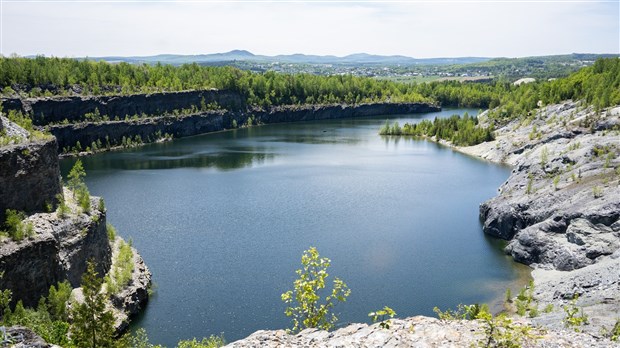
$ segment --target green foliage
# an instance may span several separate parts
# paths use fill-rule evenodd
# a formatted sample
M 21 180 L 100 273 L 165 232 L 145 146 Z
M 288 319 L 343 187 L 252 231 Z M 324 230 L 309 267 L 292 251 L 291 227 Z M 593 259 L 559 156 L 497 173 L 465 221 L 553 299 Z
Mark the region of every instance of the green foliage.
M 6 231 L 5 232 L 9 237 L 15 241 L 20 241 L 27 237 L 29 238 L 34 236 L 34 228 L 31 222 L 26 222 L 22 221 L 27 217 L 23 212 L 19 212 L 8 208 L 5 212 L 6 217 L 5 224 Z
M 74 193 L 74 198 L 76 192 L 80 187 L 84 185 L 84 178 L 86 175 L 82 162 L 79 158 L 70 171 L 68 175 L 68 186 Z
M 108 239 L 110 241 L 114 241 L 116 237 L 116 230 L 114 226 L 110 223 L 106 223 L 106 227 Z
M 58 201 L 58 206 L 56 211 L 58 216 L 59 217 L 64 219 L 70 212 L 70 210 L 65 201 L 64 195 L 59 193 L 59 194 L 55 195 Z
M 124 345 L 128 348 L 164 348 L 160 345 L 154 345 L 150 343 L 148 337 L 147 332 L 144 328 L 140 328 L 132 335 L 127 335 L 122 338 Z
M 480 320 L 483 325 L 483 332 L 484 336 L 477 342 L 477 346 L 482 347 L 496 347 L 519 348 L 537 338 L 531 333 L 531 327 L 526 325 L 520 325 L 514 324 L 512 320 L 503 313 L 495 317 L 491 314 L 486 304 L 463 305 L 459 304 L 456 311 L 448 309 L 444 313 L 435 306 L 434 310 L 438 315 L 441 320 Z
M 312 247 L 303 252 L 301 260 L 302 268 L 295 271 L 299 278 L 294 281 L 294 289 L 286 292 L 282 294 L 281 298 L 288 306 L 284 312 L 288 317 L 292 317 L 293 325 L 293 331 L 299 331 L 303 328 L 317 328 L 328 330 L 333 327 L 338 318 L 335 314 L 331 312 L 336 302 L 345 302 L 347 297 L 350 295 L 350 291 L 345 283 L 338 278 L 334 279 L 331 293 L 322 300 L 320 293 L 326 286 L 325 281 L 328 276 L 327 270 L 331 261 L 327 258 L 321 258 L 316 248 Z
M 531 280 L 528 285 L 520 290 L 518 295 L 515 300 L 515 305 L 517 314 L 524 317 L 528 313 L 530 317 L 534 317 L 538 315 L 538 309 L 537 304 L 533 297 L 534 291 L 534 284 Z
M 470 117 L 467 113 L 462 117 L 455 115 L 448 118 L 435 118 L 434 121 L 424 120 L 416 124 L 411 124 L 407 123 L 401 128 L 396 121 L 391 127 L 388 122 L 381 128 L 379 133 L 382 135 L 404 135 L 434 137 L 452 142 L 455 146 L 469 146 L 478 144 L 482 142 L 490 141 L 494 139 L 494 129 L 492 126 L 486 127 L 479 126 L 477 117 Z
M 459 304 L 455 310 L 448 309 L 442 312 L 438 307 L 434 307 L 433 310 L 438 316 L 439 319 L 444 320 L 472 320 L 477 319 L 481 313 L 489 312 L 488 304 L 477 304 L 467 305 Z
M 610 339 L 613 341 L 619 341 L 620 339 L 620 319 L 617 319 L 615 324 L 610 334 Z
M 0 317 L 4 323 L 6 321 L 5 316 L 8 312 L 9 316 L 11 311 L 10 309 L 10 305 L 12 298 L 12 291 L 8 289 L 7 289 L 0 291 Z
M 29 327 L 46 341 L 50 343 L 62 346 L 72 346 L 68 336 L 69 328 L 69 324 L 67 323 L 66 304 L 71 292 L 71 286 L 66 282 L 64 283 L 59 283 L 57 288 L 52 286 L 47 300 L 42 296 L 36 309 L 29 308 L 25 308 L 20 300 L 12 312 L 8 306 L 10 301 L 10 290 L 4 290 L 0 295 L 6 295 L 8 291 L 8 297 L 4 296 L 0 296 L 3 310 L 2 325 L 7 326 L 20 325 Z
M 505 294 L 505 302 L 507 303 L 511 303 L 513 302 L 512 297 L 512 292 L 510 288 L 507 288 Z
M 545 167 L 548 161 L 548 157 L 549 155 L 548 150 L 546 146 L 544 146 L 541 151 L 540 156 L 540 163 L 542 167 Z
M 68 315 L 66 303 L 68 302 L 71 294 L 72 288 L 69 282 L 65 280 L 65 281 L 57 283 L 57 286 L 51 285 L 47 299 L 47 309 L 52 320 L 67 321 L 68 319 Z
M 533 180 L 534 178 L 532 173 L 528 173 L 528 180 L 526 188 L 526 194 L 530 194 L 533 193 Z
M 84 213 L 90 213 L 91 207 L 90 198 L 90 194 L 86 185 L 84 181 L 84 178 L 86 175 L 83 165 L 80 159 L 78 159 L 70 171 L 68 177 L 68 186 L 73 192 L 74 199 L 76 199 L 78 204 L 81 208 Z
M 368 316 L 372 318 L 373 323 L 375 323 L 379 320 L 379 326 L 384 329 L 389 329 L 391 324 L 391 323 L 390 319 L 394 317 L 396 313 L 393 309 L 387 306 L 384 306 L 384 308 L 380 310 L 373 312 L 369 313 Z
M 182 340 L 178 342 L 177 347 L 180 348 L 217 348 L 221 347 L 225 345 L 225 341 L 222 335 L 218 336 L 212 335 L 209 338 L 204 338 L 200 341 L 197 341 L 195 337 L 191 340 Z
M 119 250 L 115 261 L 108 275 L 105 280 L 107 291 L 110 295 L 118 293 L 121 289 L 130 283 L 134 269 L 133 253 L 131 245 L 121 240 L 119 243 Z
M 99 200 L 98 206 L 98 210 L 101 212 L 104 212 L 105 210 L 105 203 L 103 198 L 101 197 Z
M 592 190 L 594 199 L 595 198 L 599 198 L 603 196 L 603 191 L 601 187 L 599 186 L 594 186 Z
M 339 76 L 320 76 L 308 74 L 281 74 L 272 72 L 256 73 L 229 67 L 213 67 L 196 64 L 187 64 L 176 66 L 158 64 L 152 65 L 136 65 L 125 63 L 114 64 L 84 60 L 37 57 L 33 59 L 17 57 L 0 57 L 0 87 L 20 85 L 30 87 L 30 94 L 34 93 L 34 87 L 43 86 L 53 86 L 57 94 L 62 94 L 76 85 L 82 85 L 84 94 L 111 93 L 115 94 L 146 93 L 161 91 L 201 90 L 213 88 L 237 92 L 246 98 L 248 104 L 266 107 L 274 105 L 308 104 L 357 103 L 375 101 L 424 101 L 429 99 L 422 96 L 415 85 L 407 85 L 365 77 L 357 77 L 349 75 Z M 207 104 L 201 100 L 199 104 L 194 106 L 198 110 L 212 110 L 230 106 L 213 103 Z M 96 111 L 89 118 L 97 119 Z
M 553 311 L 554 307 L 554 305 L 552 304 L 548 304 L 543 310 L 544 313 L 551 313 Z
M 112 313 L 106 309 L 106 297 L 105 293 L 101 292 L 102 279 L 97 276 L 94 263 L 89 260 L 86 272 L 82 275 L 82 289 L 84 297 L 84 303 L 73 303 L 71 310 L 71 315 L 73 319 L 71 326 L 72 339 L 75 345 L 81 347 L 113 347 L 114 323 L 114 317 Z
M 483 311 L 475 318 L 481 320 L 483 324 L 483 330 L 484 336 L 478 342 L 477 347 L 484 347 L 520 348 L 524 346 L 530 346 L 537 338 L 531 333 L 532 328 L 527 325 L 519 325 L 514 323 L 511 318 L 503 314 L 493 317 L 489 311 Z
M 563 308 L 567 316 L 563 320 L 565 327 L 569 328 L 573 328 L 576 332 L 580 332 L 580 327 L 589 323 L 588 320 L 588 316 L 584 313 L 582 308 L 577 307 L 576 302 L 578 299 L 578 295 L 576 295 L 567 306 L 566 304 Z

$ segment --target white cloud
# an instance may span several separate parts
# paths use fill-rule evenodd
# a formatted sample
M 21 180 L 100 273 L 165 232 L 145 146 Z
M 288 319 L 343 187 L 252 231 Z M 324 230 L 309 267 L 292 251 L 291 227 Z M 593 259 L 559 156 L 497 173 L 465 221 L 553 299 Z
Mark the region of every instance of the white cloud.
M 419 57 L 456 56 L 522 56 L 579 52 L 619 53 L 619 2 L 603 3 L 464 2 L 368 3 L 215 2 L 198 3 L 137 1 L 120 3 L 56 2 L 52 1 L 31 3 L 5 1 L 2 6 L 2 54 L 41 54 L 61 56 L 146 55 L 164 53 L 191 54 L 220 52 L 236 49 L 246 49 L 259 54 L 303 53 L 344 55 L 357 52 L 384 54 L 398 54 Z

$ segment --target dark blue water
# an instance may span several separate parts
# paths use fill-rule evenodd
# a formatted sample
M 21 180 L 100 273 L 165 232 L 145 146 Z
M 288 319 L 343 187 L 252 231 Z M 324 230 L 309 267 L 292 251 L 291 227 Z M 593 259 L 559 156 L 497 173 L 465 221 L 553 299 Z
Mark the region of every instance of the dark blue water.
M 131 238 L 152 271 L 156 289 L 147 308 L 134 325 L 146 328 L 152 341 L 172 346 L 179 340 L 222 333 L 230 343 L 259 329 L 285 328 L 290 324 L 279 296 L 291 287 L 304 250 L 314 245 L 323 256 L 333 260 L 329 273 L 344 280 L 353 292 L 346 303 L 336 307 L 343 325 L 349 322 L 368 322 L 367 314 L 386 305 L 392 307 L 400 317 L 422 314 L 431 316 L 434 305 L 444 309 L 462 303 L 485 302 L 500 298 L 505 288 L 523 280 L 524 271 L 504 256 L 496 242 L 483 235 L 478 217 L 478 204 L 495 195 L 497 187 L 508 177 L 510 169 L 478 160 L 431 142 L 406 138 L 385 138 L 376 134 L 386 118 L 379 117 L 263 126 L 192 137 L 120 152 L 106 153 L 82 159 L 88 174 L 86 182 L 94 195 L 105 197 L 109 220 L 124 238 Z M 401 123 L 475 110 L 450 110 L 439 113 L 393 117 Z M 61 165 L 65 174 L 75 160 L 64 160 Z

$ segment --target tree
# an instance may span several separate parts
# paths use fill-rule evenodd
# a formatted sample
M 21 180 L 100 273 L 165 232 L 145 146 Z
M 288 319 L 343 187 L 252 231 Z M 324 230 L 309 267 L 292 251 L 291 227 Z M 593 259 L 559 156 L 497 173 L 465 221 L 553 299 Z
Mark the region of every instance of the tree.
M 79 188 L 85 185 L 83 180 L 86 175 L 83 165 L 80 159 L 78 159 L 70 171 L 68 175 L 68 185 L 70 189 L 74 192 L 74 197 Z
M 86 185 L 84 181 L 84 178 L 86 175 L 83 165 L 80 159 L 78 159 L 70 171 L 68 177 L 68 184 L 69 188 L 73 191 L 73 196 L 77 201 L 79 205 L 85 213 L 90 213 L 90 194 Z
M 79 347 L 114 347 L 113 337 L 115 332 L 114 325 L 114 317 L 111 311 L 106 310 L 106 294 L 101 290 L 103 279 L 98 277 L 93 260 L 89 261 L 86 272 L 82 275 L 82 289 L 84 300 L 82 303 L 74 303 L 71 310 L 73 321 L 71 328 L 71 338 L 75 345 Z
M 350 295 L 350 290 L 344 282 L 338 278 L 334 279 L 331 294 L 325 297 L 324 301 L 321 301 L 320 290 L 325 288 L 326 284 L 325 280 L 328 276 L 327 270 L 331 261 L 327 258 L 321 258 L 316 248 L 312 247 L 303 253 L 301 261 L 303 267 L 295 272 L 300 277 L 294 281 L 294 289 L 286 292 L 281 295 L 282 300 L 289 305 L 284 312 L 287 316 L 292 317 L 293 325 L 293 331 L 299 331 L 303 328 L 317 328 L 328 330 L 333 327 L 338 318 L 334 313 L 330 313 L 336 302 L 345 302 L 347 297 Z

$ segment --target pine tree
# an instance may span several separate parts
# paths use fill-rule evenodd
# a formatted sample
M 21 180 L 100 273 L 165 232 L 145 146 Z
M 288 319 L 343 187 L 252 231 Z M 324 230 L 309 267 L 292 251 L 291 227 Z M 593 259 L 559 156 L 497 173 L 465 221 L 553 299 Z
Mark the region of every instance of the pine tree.
M 106 297 L 105 293 L 101 292 L 102 278 L 97 277 L 97 273 L 93 262 L 89 260 L 87 270 L 82 277 L 82 289 L 84 297 L 84 303 L 74 304 L 72 310 L 73 322 L 71 328 L 71 337 L 75 345 L 79 347 L 113 347 L 114 323 L 114 315 L 108 310 L 106 310 Z

